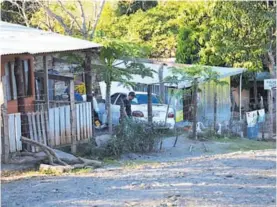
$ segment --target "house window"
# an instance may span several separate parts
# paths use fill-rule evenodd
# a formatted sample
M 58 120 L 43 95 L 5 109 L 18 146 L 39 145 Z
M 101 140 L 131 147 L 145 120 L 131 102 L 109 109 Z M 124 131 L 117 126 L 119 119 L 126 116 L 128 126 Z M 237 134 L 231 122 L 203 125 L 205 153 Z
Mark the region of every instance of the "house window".
M 14 62 L 9 62 L 5 64 L 5 72 L 7 84 L 6 85 L 6 93 L 7 99 L 8 101 L 12 100 L 16 100 L 18 98 L 17 95 L 17 86 L 16 82 L 15 73 Z M 29 96 L 32 95 L 31 82 L 31 78 L 30 61 L 28 60 L 22 60 L 23 80 L 23 85 L 25 96 Z

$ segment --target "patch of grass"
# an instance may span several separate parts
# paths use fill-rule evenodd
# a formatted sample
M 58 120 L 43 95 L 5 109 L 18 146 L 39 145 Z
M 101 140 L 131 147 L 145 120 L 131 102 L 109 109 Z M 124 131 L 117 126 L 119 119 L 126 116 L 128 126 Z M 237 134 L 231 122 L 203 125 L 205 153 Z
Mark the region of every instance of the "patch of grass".
M 132 169 L 138 169 L 143 167 L 147 165 L 156 166 L 160 165 L 159 164 L 158 162 L 147 160 L 148 161 L 144 160 L 137 160 L 135 161 L 126 161 L 121 165 L 125 168 Z
M 120 165 L 119 161 L 115 159 L 111 158 L 104 158 L 103 161 L 104 164 L 109 165 Z
M 276 146 L 275 142 L 270 141 L 272 142 L 259 141 L 243 139 L 238 139 L 234 141 L 230 141 L 231 143 L 228 149 L 231 151 L 244 151 L 257 150 L 274 149 L 276 148 Z
M 91 168 L 80 168 L 78 169 L 74 169 L 69 172 L 70 173 L 79 174 L 83 174 L 92 172 L 94 170 Z
M 214 141 L 219 142 L 228 143 L 230 144 L 228 148 L 228 150 L 232 152 L 237 151 L 243 151 L 256 150 L 275 149 L 276 147 L 276 143 L 272 141 L 267 141 L 269 142 L 264 141 L 260 141 L 245 139 L 243 139 L 235 137 L 232 138 L 226 137 L 222 138 L 217 138 L 213 139 Z

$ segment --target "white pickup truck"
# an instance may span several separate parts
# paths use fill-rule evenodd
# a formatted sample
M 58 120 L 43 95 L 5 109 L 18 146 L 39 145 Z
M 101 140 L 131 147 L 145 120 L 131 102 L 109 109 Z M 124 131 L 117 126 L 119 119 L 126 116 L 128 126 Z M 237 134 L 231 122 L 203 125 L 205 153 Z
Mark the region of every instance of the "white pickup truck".
M 175 122 L 174 114 L 174 110 L 170 107 L 167 115 L 167 121 L 166 118 L 166 114 L 168 105 L 160 103 L 159 99 L 156 94 L 152 94 L 152 104 L 153 122 L 156 123 L 165 124 L 165 119 L 166 121 L 166 126 L 171 129 L 174 128 Z M 136 96 L 132 101 L 131 103 L 132 117 L 141 121 L 147 121 L 148 119 L 148 109 L 147 111 L 148 96 L 146 92 L 136 92 L 135 90 Z M 122 92 L 117 92 L 119 93 L 114 93 L 111 97 L 111 107 L 113 122 L 113 124 L 117 124 L 119 123 L 120 111 L 120 107 L 121 99 L 122 99 L 126 98 L 128 93 Z

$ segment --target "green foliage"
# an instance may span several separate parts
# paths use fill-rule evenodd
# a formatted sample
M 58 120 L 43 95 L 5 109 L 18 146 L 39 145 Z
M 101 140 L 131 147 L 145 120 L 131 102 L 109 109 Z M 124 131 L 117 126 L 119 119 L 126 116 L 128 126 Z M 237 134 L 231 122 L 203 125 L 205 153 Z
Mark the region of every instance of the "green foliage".
M 97 28 L 98 32 L 108 38 L 115 38 L 121 40 L 128 40 L 139 45 L 144 46 L 150 47 L 152 50 L 150 56 L 153 57 L 171 57 L 175 56 L 176 40 L 176 35 L 177 35 L 180 22 L 181 10 L 184 6 L 183 2 L 170 2 L 163 4 L 159 4 L 155 7 L 150 9 L 145 12 L 139 9 L 136 13 L 129 15 L 125 15 L 119 16 L 116 14 L 116 10 L 112 5 L 107 3 L 103 11 L 99 24 Z
M 49 31 L 49 30 L 60 34 L 66 34 L 66 32 L 60 23 L 56 20 L 55 19 L 48 16 L 47 13 L 44 8 L 41 7 L 32 17 L 31 22 L 32 26 L 37 27 L 44 30 Z M 54 12 L 53 13 L 57 14 L 62 17 L 63 21 L 66 25 L 70 26 L 71 22 L 71 19 L 63 8 L 61 8 L 59 4 L 56 2 L 51 2 L 53 3 L 49 4 L 49 9 Z M 78 15 L 77 7 L 72 3 L 68 2 L 67 1 L 64 5 L 65 9 L 75 15 Z M 73 32 L 73 36 L 77 36 L 80 35 L 80 31 L 79 33 L 76 25 L 72 25 Z
M 154 128 L 159 126 L 158 124 L 154 125 L 150 125 L 146 122 L 142 122 L 134 121 L 129 119 L 125 119 L 120 125 L 116 127 L 115 131 L 115 136 L 111 139 L 106 151 L 106 155 L 111 156 L 119 156 L 124 153 L 134 152 L 135 153 L 142 153 L 151 152 L 160 139 L 163 134 L 161 130 Z
M 262 70 L 264 66 L 263 62 L 264 56 L 267 52 L 270 46 L 276 45 L 273 34 L 276 27 L 276 21 L 274 17 L 276 7 L 271 5 L 267 6 L 265 2 L 253 2 L 249 1 L 245 2 L 230 1 L 225 2 L 221 2 L 210 3 L 207 7 L 203 6 L 201 7 L 191 7 L 187 10 L 188 14 L 194 15 L 195 8 L 197 8 L 198 13 L 193 19 L 185 18 L 183 27 L 179 32 L 176 58 L 179 63 L 198 63 L 206 65 L 222 66 L 243 67 L 253 71 L 258 71 Z M 272 48 L 274 52 L 277 48 Z
M 153 71 L 146 67 L 141 63 L 132 62 L 123 59 L 130 57 L 128 56 L 135 57 L 143 57 L 147 55 L 149 51 L 147 48 L 140 47 L 137 45 L 129 43 L 116 40 L 107 40 L 102 42 L 103 47 L 100 53 L 100 60 L 102 65 L 94 65 L 94 68 L 96 68 L 100 75 L 107 85 L 110 85 L 114 81 L 129 85 L 133 83 L 131 82 L 132 78 L 132 74 L 140 75 L 143 77 L 148 76 L 153 77 Z
M 147 11 L 147 10 L 152 8 L 158 5 L 158 2 L 156 1 L 150 1 L 132 0 L 121 0 L 123 1 L 119 1 L 117 5 L 117 14 L 120 15 L 128 15 L 136 13 L 138 10 Z

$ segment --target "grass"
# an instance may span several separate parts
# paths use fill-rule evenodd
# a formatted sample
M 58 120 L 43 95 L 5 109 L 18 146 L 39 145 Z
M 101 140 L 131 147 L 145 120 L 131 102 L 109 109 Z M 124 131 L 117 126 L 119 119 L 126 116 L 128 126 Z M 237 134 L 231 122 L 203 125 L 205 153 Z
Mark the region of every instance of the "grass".
M 122 163 L 123 168 L 132 169 L 137 169 L 142 168 L 147 165 L 155 166 L 159 166 L 157 165 L 161 164 L 155 161 L 147 160 L 148 161 L 144 160 L 138 160 L 134 161 L 126 161 Z
M 84 174 L 92 172 L 94 170 L 91 168 L 80 168 L 78 169 L 74 169 L 69 172 L 69 173 L 78 174 Z
M 230 140 L 231 144 L 229 147 L 229 150 L 232 151 L 242 151 L 259 150 L 272 149 L 276 149 L 276 143 L 271 141 L 270 142 L 260 141 L 251 140 L 245 139 L 239 139 L 241 140 L 231 141 Z
M 272 149 L 276 149 L 276 142 L 272 141 L 261 141 L 251 140 L 244 138 L 232 137 L 234 138 L 223 137 L 225 138 L 213 138 L 212 140 L 217 142 L 228 143 L 230 144 L 227 150 L 232 152 L 237 151 L 242 151 L 259 150 Z

